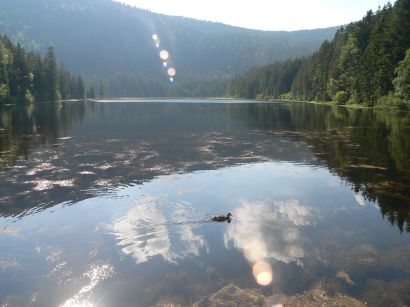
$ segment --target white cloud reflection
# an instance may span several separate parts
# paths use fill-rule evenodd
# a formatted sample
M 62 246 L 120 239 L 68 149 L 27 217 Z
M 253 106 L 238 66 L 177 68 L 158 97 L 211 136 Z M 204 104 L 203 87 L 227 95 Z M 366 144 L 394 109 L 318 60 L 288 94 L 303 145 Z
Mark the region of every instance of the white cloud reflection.
M 261 202 L 243 202 L 241 206 L 233 212 L 236 221 L 228 229 L 225 235 L 225 245 L 229 247 L 229 242 L 233 242 L 234 246 L 242 250 L 247 260 L 253 264 L 271 259 L 287 263 L 296 262 L 301 265 L 300 260 L 304 257 L 305 253 L 304 248 L 304 240 L 299 227 L 311 224 L 311 213 L 309 209 L 300 205 L 297 200 L 291 200 L 289 201 L 274 201 L 269 203 Z
M 245 257 L 252 265 L 252 273 L 257 283 L 262 286 L 267 286 L 271 284 L 275 277 L 269 260 L 274 260 L 286 263 L 296 262 L 298 265 L 302 265 L 301 259 L 306 255 L 304 250 L 305 240 L 301 233 L 300 227 L 311 224 L 311 213 L 309 209 L 300 205 L 297 200 L 291 200 L 289 201 L 257 202 L 242 202 L 241 206 L 233 212 L 235 219 L 231 227 L 228 228 L 224 238 L 226 247 L 229 247 L 229 242 L 233 242 L 234 247 L 241 249 Z
M 117 243 L 125 254 L 130 255 L 134 258 L 137 263 L 142 263 L 147 261 L 152 257 L 159 256 L 169 263 L 176 263 L 178 259 L 182 259 L 189 255 L 194 255 L 198 256 L 202 248 L 206 248 L 206 242 L 202 235 L 198 235 L 194 233 L 195 222 L 192 222 L 188 208 L 184 205 L 172 204 L 165 204 L 151 198 L 147 198 L 140 202 L 136 207 L 132 209 L 123 217 L 116 220 L 109 228 L 112 233 L 117 239 Z
M 355 199 L 357 203 L 361 206 L 365 206 L 366 205 L 366 201 L 363 195 L 359 194 L 355 194 Z

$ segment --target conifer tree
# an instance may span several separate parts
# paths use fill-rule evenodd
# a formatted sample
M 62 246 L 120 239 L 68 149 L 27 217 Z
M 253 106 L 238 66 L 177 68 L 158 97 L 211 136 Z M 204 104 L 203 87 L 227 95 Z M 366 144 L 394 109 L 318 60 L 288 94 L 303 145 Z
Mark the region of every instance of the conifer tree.
M 76 79 L 77 85 L 77 99 L 84 99 L 85 97 L 85 87 L 83 79 L 81 77 L 77 77 L 77 81 Z
M 91 86 L 87 89 L 86 94 L 86 98 L 91 99 L 95 99 L 95 93 L 94 88 L 95 87 Z
M 104 98 L 105 96 L 104 82 L 101 80 L 100 80 L 99 95 L 100 98 Z
M 9 51 L 1 40 L 0 41 L 0 103 L 7 101 L 9 97 L 9 77 L 7 69 L 7 65 L 9 64 L 10 56 L 11 56 Z
M 30 78 L 26 55 L 22 47 L 18 44 L 12 51 L 12 63 L 9 70 L 9 79 L 10 97 L 11 97 L 19 102 L 24 102 L 27 94 L 30 94 L 29 90 L 30 88 Z
M 58 72 L 55 55 L 53 47 L 49 47 L 47 54 L 44 60 L 43 67 L 44 77 L 44 81 L 47 85 L 44 96 L 44 99 L 48 101 L 55 101 L 59 99 L 58 80 Z

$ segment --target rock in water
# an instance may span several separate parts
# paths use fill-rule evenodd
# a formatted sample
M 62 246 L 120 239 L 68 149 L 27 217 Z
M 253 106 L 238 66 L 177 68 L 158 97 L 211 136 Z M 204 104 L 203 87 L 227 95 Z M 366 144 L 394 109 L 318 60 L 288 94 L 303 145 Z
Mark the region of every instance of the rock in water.
M 224 306 L 228 307 L 247 306 L 263 306 L 264 299 L 261 293 L 252 290 L 246 289 L 242 289 L 232 284 L 229 284 L 208 298 L 206 296 L 192 306 L 197 307 L 209 307 Z
M 351 307 L 363 307 L 368 306 L 354 298 L 339 292 L 335 292 L 331 284 L 325 279 L 318 282 L 312 289 L 301 294 L 290 297 L 285 303 L 284 306 L 298 307 L 307 306 L 313 307 L 326 306 Z

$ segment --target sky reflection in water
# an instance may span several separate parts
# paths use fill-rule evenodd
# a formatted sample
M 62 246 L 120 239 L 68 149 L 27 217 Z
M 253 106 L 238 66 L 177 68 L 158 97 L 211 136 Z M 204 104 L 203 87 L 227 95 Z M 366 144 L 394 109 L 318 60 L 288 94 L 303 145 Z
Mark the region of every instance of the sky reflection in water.
M 319 280 L 325 278 L 338 285 L 343 292 L 374 304 L 406 302 L 406 290 L 410 284 L 409 236 L 383 220 L 380 214 L 386 207 L 385 194 L 370 189 L 365 172 L 382 172 L 382 168 L 361 168 L 363 180 L 353 184 L 349 182 L 350 173 L 336 173 L 332 160 L 324 164 L 322 145 L 327 136 L 313 137 L 318 132 L 301 133 L 302 128 L 287 117 L 286 106 L 275 106 L 266 110 L 265 106 L 153 105 L 121 105 L 114 107 L 97 105 L 82 111 L 84 118 L 54 137 L 53 145 L 36 145 L 27 152 L 27 160 L 16 157 L 13 163 L 4 166 L 0 175 L 2 204 L 0 226 L 0 303 L 12 305 L 36 305 L 71 306 L 77 304 L 103 306 L 120 305 L 129 306 L 145 306 L 163 302 L 188 304 L 210 295 L 230 283 L 251 289 L 259 288 L 267 298 L 280 297 L 274 303 L 282 303 L 283 298 L 308 290 Z M 211 215 L 232 212 L 234 217 L 231 224 L 210 222 Z M 279 116 L 275 119 L 260 117 L 268 111 Z M 372 200 L 373 194 L 380 198 L 384 203 Z M 406 195 L 403 189 L 398 199 L 404 199 Z M 295 117 L 301 113 L 294 110 L 290 114 Z M 103 131 L 95 128 L 104 122 Z M 333 135 L 332 141 L 340 140 Z

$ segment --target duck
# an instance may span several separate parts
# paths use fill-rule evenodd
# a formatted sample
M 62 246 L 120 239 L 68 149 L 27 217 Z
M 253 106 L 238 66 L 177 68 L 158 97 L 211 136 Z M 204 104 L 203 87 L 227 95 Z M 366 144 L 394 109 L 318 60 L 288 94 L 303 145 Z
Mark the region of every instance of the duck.
M 229 212 L 225 217 L 224 215 L 214 216 L 212 217 L 212 221 L 219 222 L 223 222 L 228 221 L 229 224 L 232 220 L 233 215 Z

